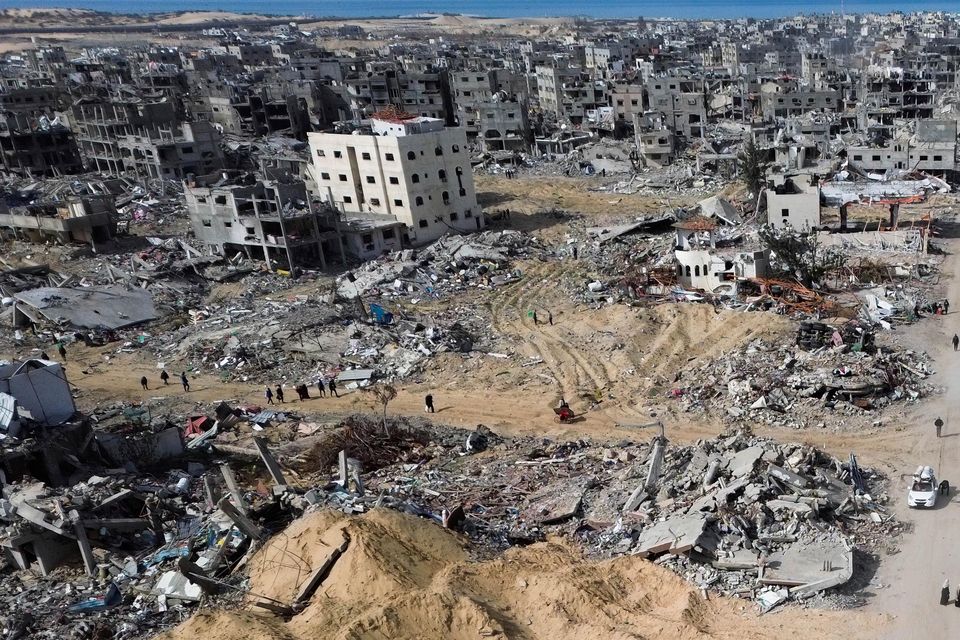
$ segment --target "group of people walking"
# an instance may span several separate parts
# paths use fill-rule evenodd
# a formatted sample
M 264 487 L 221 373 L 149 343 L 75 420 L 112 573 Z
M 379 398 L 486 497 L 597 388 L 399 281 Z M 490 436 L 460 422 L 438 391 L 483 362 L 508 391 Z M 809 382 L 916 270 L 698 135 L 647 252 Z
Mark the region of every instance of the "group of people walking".
M 190 385 L 189 380 L 184 371 L 180 373 L 180 382 L 185 393 L 190 391 Z M 167 371 L 164 368 L 159 375 L 162 385 L 169 385 L 169 381 L 170 377 Z M 145 390 L 149 390 L 149 382 L 147 376 L 142 376 L 140 380 L 141 387 Z
M 270 386 L 265 387 L 264 396 L 268 405 L 285 402 L 284 391 L 282 385 L 277 384 L 274 391 Z M 319 397 L 326 397 L 326 391 L 329 390 L 330 396 L 339 398 L 339 394 L 337 388 L 335 380 L 331 378 L 327 383 L 322 378 L 317 381 L 316 386 L 318 391 Z M 302 401 L 310 398 L 308 385 L 302 383 L 293 388 L 298 394 L 298 399 Z

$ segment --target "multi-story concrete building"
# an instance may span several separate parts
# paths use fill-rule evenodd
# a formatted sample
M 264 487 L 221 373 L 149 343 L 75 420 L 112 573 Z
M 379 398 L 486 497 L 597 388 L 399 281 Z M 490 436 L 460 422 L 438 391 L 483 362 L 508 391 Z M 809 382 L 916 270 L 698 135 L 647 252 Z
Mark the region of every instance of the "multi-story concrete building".
M 49 176 L 76 173 L 83 169 L 74 133 L 62 125 L 51 123 L 44 118 L 38 119 L 21 114 L 8 114 L 0 117 L 0 167 L 5 171 L 25 176 Z
M 328 255 L 343 257 L 338 234 L 331 221 L 332 211 L 314 210 L 302 180 L 287 176 L 276 180 L 260 180 L 250 174 L 224 173 L 189 178 L 184 181 L 184 193 L 193 231 L 199 242 L 219 254 L 228 256 L 241 252 L 251 259 L 263 260 L 269 269 L 281 268 L 293 271 L 307 264 L 318 264 L 325 269 Z
M 536 71 L 537 93 L 541 109 L 555 115 L 558 119 L 567 120 L 576 125 L 583 123 L 588 111 L 595 111 L 600 108 L 608 106 L 607 85 L 603 80 L 594 80 L 589 72 L 577 67 L 537 66 Z
M 391 216 L 406 225 L 405 242 L 415 245 L 425 244 L 449 232 L 457 233 L 478 230 L 484 228 L 484 219 L 477 202 L 464 128 L 445 127 L 442 120 L 392 112 L 379 114 L 372 119 L 369 128 L 351 133 L 312 133 L 308 135 L 315 179 L 321 198 L 339 210 L 352 215 L 367 214 Z

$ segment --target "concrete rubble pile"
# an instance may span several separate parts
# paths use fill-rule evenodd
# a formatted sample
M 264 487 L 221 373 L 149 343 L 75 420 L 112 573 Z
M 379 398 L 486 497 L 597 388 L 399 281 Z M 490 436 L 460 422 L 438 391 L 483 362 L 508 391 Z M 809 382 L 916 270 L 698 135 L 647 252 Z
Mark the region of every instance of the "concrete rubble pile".
M 518 273 L 511 269 L 512 261 L 541 256 L 544 251 L 532 236 L 517 231 L 506 230 L 484 232 L 469 236 L 451 235 L 444 237 L 420 251 L 406 250 L 366 263 L 339 280 L 338 292 L 346 298 L 363 297 L 405 298 L 414 303 L 433 298 L 441 298 L 461 293 L 472 287 L 496 287 L 518 279 Z
M 17 597 L 6 605 L 6 638 L 140 638 L 179 624 L 199 602 L 236 603 L 245 592 L 245 579 L 240 571 L 262 540 L 302 513 L 304 502 L 281 485 L 262 493 L 243 491 L 231 467 L 202 454 L 187 454 L 180 429 L 173 427 L 157 432 L 136 422 L 137 408 L 127 406 L 122 411 L 102 413 L 97 427 L 69 455 L 44 457 L 45 466 L 26 455 L 16 456 L 9 439 L 4 439 L 5 458 L 11 461 L 0 501 L 0 543 L 10 570 L 0 573 L 0 585 L 8 595 Z M 290 613 L 290 608 L 265 600 L 259 605 L 279 613 Z M 229 409 L 213 425 L 222 428 L 236 421 Z M 264 450 L 262 463 L 275 471 L 275 462 L 262 442 L 255 443 Z M 128 431 L 104 429 L 112 416 Z M 57 479 L 49 483 L 34 479 L 34 474 Z
M 926 380 L 933 372 L 927 354 L 892 346 L 873 345 L 873 334 L 850 324 L 843 330 L 818 323 L 802 323 L 798 331 L 797 344 L 773 343 L 757 339 L 718 358 L 685 372 L 667 391 L 687 412 L 711 412 L 737 424 L 765 423 L 775 426 L 801 428 L 833 426 L 842 427 L 845 416 L 866 415 L 899 401 L 913 402 L 936 391 Z
M 318 504 L 354 513 L 385 506 L 431 519 L 464 532 L 482 547 L 500 549 L 542 540 L 549 535 L 563 535 L 579 543 L 588 554 L 606 557 L 626 554 L 641 555 L 673 569 L 702 588 L 757 601 L 766 609 L 788 598 L 801 599 L 843 584 L 852 578 L 854 548 L 869 549 L 888 543 L 902 528 L 886 508 L 885 480 L 876 472 L 859 466 L 854 456 L 841 461 L 805 445 L 779 443 L 737 432 L 687 446 L 672 446 L 660 435 L 649 444 L 625 441 L 607 450 L 585 441 L 561 443 L 523 438 L 503 440 L 482 426 L 473 432 L 463 432 L 459 445 L 441 437 L 406 452 L 401 461 L 358 475 L 359 490 L 347 480 L 342 463 L 339 478 L 316 490 Z

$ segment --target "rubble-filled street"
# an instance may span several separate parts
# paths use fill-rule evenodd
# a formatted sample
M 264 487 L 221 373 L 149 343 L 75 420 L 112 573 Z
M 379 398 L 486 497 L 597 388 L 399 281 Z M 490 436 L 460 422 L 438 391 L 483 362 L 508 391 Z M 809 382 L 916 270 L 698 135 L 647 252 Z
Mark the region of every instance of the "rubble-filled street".
M 949 13 L 807 15 L 743 20 L 484 18 L 449 14 L 354 20 L 193 11 L 138 16 L 80 9 L 0 9 L 0 484 L 0 634 L 3 638 L 284 640 L 647 638 L 714 639 L 955 637 L 960 630 L 960 569 L 952 552 L 960 462 L 960 356 L 958 214 L 957 16 Z

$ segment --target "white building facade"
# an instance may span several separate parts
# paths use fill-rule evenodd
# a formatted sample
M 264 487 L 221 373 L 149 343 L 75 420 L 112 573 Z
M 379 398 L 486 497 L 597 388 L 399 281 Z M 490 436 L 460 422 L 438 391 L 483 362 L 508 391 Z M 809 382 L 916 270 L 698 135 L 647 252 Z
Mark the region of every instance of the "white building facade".
M 461 128 L 445 127 L 442 120 L 424 117 L 372 119 L 372 133 L 337 134 L 329 133 L 308 133 L 314 178 L 320 197 L 348 215 L 392 216 L 406 226 L 405 241 L 413 245 L 421 245 L 432 241 L 449 232 L 465 232 L 481 230 L 485 224 L 476 196 L 465 131 Z

